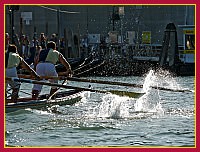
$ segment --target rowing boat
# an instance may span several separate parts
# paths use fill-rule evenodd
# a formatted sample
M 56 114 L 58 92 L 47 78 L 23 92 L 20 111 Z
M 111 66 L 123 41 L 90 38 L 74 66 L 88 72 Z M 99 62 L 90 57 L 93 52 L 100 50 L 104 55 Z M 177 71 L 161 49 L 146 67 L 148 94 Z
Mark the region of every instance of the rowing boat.
M 48 94 L 44 94 L 39 96 L 40 97 L 36 100 L 35 100 L 31 98 L 20 98 L 16 100 L 18 101 L 13 102 L 9 99 L 6 99 L 6 103 L 5 108 L 6 113 L 11 112 L 17 111 L 17 110 L 29 108 L 34 109 L 43 108 L 49 106 L 58 105 L 62 106 L 63 105 L 72 105 L 81 100 L 81 91 L 77 90 L 71 90 L 67 91 L 64 91 L 56 93 L 55 97 L 52 99 L 48 99 Z
M 81 99 L 80 92 L 85 91 L 95 92 L 100 93 L 110 93 L 115 94 L 120 96 L 124 96 L 132 98 L 139 98 L 145 94 L 145 93 L 134 92 L 115 90 L 98 90 L 89 88 L 85 88 L 72 86 L 60 84 L 47 82 L 34 80 L 29 79 L 17 78 L 11 77 L 13 78 L 6 77 L 6 81 L 13 81 L 27 83 L 45 85 L 50 86 L 54 86 L 67 89 L 72 89 L 74 90 L 57 93 L 56 94 L 55 99 L 51 99 L 47 94 L 39 96 L 40 97 L 36 100 L 31 99 L 33 98 L 20 98 L 16 100 L 18 101 L 12 102 L 8 98 L 6 101 L 6 112 L 16 111 L 16 110 L 24 108 L 34 108 L 43 107 L 49 105 L 60 105 L 73 104 L 73 103 L 78 101 Z

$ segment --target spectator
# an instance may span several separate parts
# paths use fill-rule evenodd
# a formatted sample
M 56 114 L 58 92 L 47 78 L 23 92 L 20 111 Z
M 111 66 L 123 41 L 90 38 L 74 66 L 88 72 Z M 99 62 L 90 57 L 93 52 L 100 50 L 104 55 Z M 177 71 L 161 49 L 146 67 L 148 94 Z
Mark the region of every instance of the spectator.
M 46 40 L 47 42 L 46 37 L 43 32 L 42 34 L 41 32 L 39 40 L 39 45 L 43 48 L 41 49 L 46 49 Z

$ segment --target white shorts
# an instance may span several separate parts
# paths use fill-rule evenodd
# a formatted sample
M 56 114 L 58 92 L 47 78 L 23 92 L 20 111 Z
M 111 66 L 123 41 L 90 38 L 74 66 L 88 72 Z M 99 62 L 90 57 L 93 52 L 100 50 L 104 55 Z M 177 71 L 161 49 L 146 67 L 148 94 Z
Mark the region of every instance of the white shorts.
M 7 68 L 6 71 L 6 77 L 18 77 L 16 67 L 12 67 L 14 68 Z M 7 81 L 6 84 L 6 89 L 7 91 L 8 84 L 12 87 L 10 88 L 14 88 L 12 89 L 17 88 L 15 89 L 19 88 L 20 88 L 20 83 L 19 82 L 11 81 Z
M 51 63 L 46 63 L 47 62 L 43 63 L 38 63 L 36 67 L 36 73 L 41 76 L 55 76 L 57 77 L 58 75 L 55 68 L 55 65 Z M 40 93 L 42 89 L 42 85 L 36 84 L 34 84 L 33 89 L 34 90 L 38 90 L 39 92 Z M 54 83 L 58 83 L 58 80 L 56 80 L 50 79 L 49 82 Z M 55 86 L 50 87 L 53 89 L 54 89 L 58 88 Z

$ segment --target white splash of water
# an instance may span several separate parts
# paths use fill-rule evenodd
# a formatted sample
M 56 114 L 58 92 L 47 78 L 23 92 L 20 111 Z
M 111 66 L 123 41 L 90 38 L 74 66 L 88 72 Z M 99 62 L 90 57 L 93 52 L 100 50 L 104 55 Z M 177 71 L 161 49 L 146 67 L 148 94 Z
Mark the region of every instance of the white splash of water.
M 151 90 L 151 86 L 153 86 L 154 85 L 156 80 L 156 76 L 154 75 L 154 71 L 152 70 L 150 70 L 145 79 L 143 86 L 143 92 L 147 92 L 146 93 L 150 91 Z
M 157 116 L 163 116 L 165 112 L 161 104 L 160 91 L 159 89 L 154 89 L 157 87 L 175 88 L 179 87 L 177 83 L 175 78 L 172 77 L 169 73 L 165 73 L 165 71 L 157 72 L 150 70 L 148 74 L 146 75 L 143 86 L 143 91 L 141 91 L 146 93 L 141 97 L 137 99 L 133 99 L 126 97 L 120 97 L 116 95 L 110 94 L 104 95 L 101 100 L 103 101 L 96 106 L 91 108 L 89 108 L 93 110 L 91 114 L 91 110 L 89 114 L 87 112 L 87 116 L 95 118 L 111 118 L 115 119 L 132 118 L 134 113 L 137 114 L 138 112 L 145 115 L 149 113 L 152 113 Z M 134 105 L 131 103 L 135 103 Z M 153 86 L 154 88 L 151 87 Z
M 98 107 L 98 112 L 97 117 L 109 118 L 118 119 L 122 118 L 129 117 L 129 109 L 128 102 L 127 102 L 129 98 L 127 97 L 120 97 L 116 95 L 110 94 L 106 94 L 108 95 L 103 96 L 102 101 Z
M 153 70 L 150 70 L 145 79 L 143 86 L 143 91 L 146 93 L 142 97 L 137 100 L 136 101 L 135 106 L 134 104 L 135 111 L 136 111 L 154 112 L 160 115 L 163 115 L 164 113 L 164 111 L 161 104 L 160 103 L 159 91 L 151 88 L 151 86 L 157 86 L 157 77 L 154 72 Z
M 184 89 L 182 88 L 181 88 L 177 82 L 176 78 L 174 78 L 170 72 L 165 70 L 159 69 L 161 70 L 156 71 L 156 72 L 152 70 L 150 70 L 145 79 L 143 86 L 143 91 L 148 92 L 146 91 L 151 90 L 151 87 L 150 86 L 156 87 L 160 87 L 172 89 Z
M 44 115 L 54 115 L 54 114 L 47 110 L 48 111 L 34 109 L 26 108 L 25 110 L 29 111 L 35 114 Z
M 156 81 L 157 86 L 166 88 L 179 89 L 184 89 L 180 87 L 176 80 L 169 71 L 163 70 L 161 69 L 159 70 L 155 73 Z
M 91 92 L 87 91 L 85 91 L 81 93 L 81 102 L 79 102 L 78 101 L 75 105 L 79 106 L 80 104 L 81 103 L 82 104 L 87 103 L 91 95 Z

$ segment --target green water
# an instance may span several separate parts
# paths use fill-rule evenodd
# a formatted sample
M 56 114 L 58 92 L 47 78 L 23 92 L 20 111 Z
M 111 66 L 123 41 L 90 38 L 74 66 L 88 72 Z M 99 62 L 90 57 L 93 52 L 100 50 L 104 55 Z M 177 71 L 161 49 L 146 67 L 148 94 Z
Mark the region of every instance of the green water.
M 115 96 L 117 95 L 86 92 L 83 93 L 81 101 L 72 106 L 61 106 L 47 107 L 44 109 L 24 109 L 11 113 L 7 113 L 5 119 L 6 126 L 5 135 L 5 144 L 13 146 L 61 146 L 63 147 L 76 146 L 80 147 L 85 146 L 128 146 L 132 147 L 139 146 L 143 147 L 150 146 L 169 146 L 194 147 L 195 143 L 195 112 L 194 114 L 195 101 L 194 92 L 177 92 L 163 91 L 150 88 L 147 86 L 152 84 L 170 88 L 186 89 L 194 91 L 194 77 L 178 77 L 174 78 L 168 77 L 157 77 L 156 80 L 154 75 L 139 77 L 92 77 L 95 79 L 133 83 L 140 84 L 145 84 L 143 90 L 139 88 L 95 84 L 91 84 L 93 88 L 103 90 L 116 89 L 141 92 L 145 91 L 147 93 L 138 99 Z M 88 83 L 69 82 L 70 85 L 85 87 L 87 87 Z M 22 84 L 21 88 L 27 92 L 31 90 L 32 86 L 31 84 Z M 43 92 L 48 92 L 49 88 L 44 86 Z M 21 96 L 29 96 L 22 93 Z M 53 107 L 54 112 L 51 111 Z

